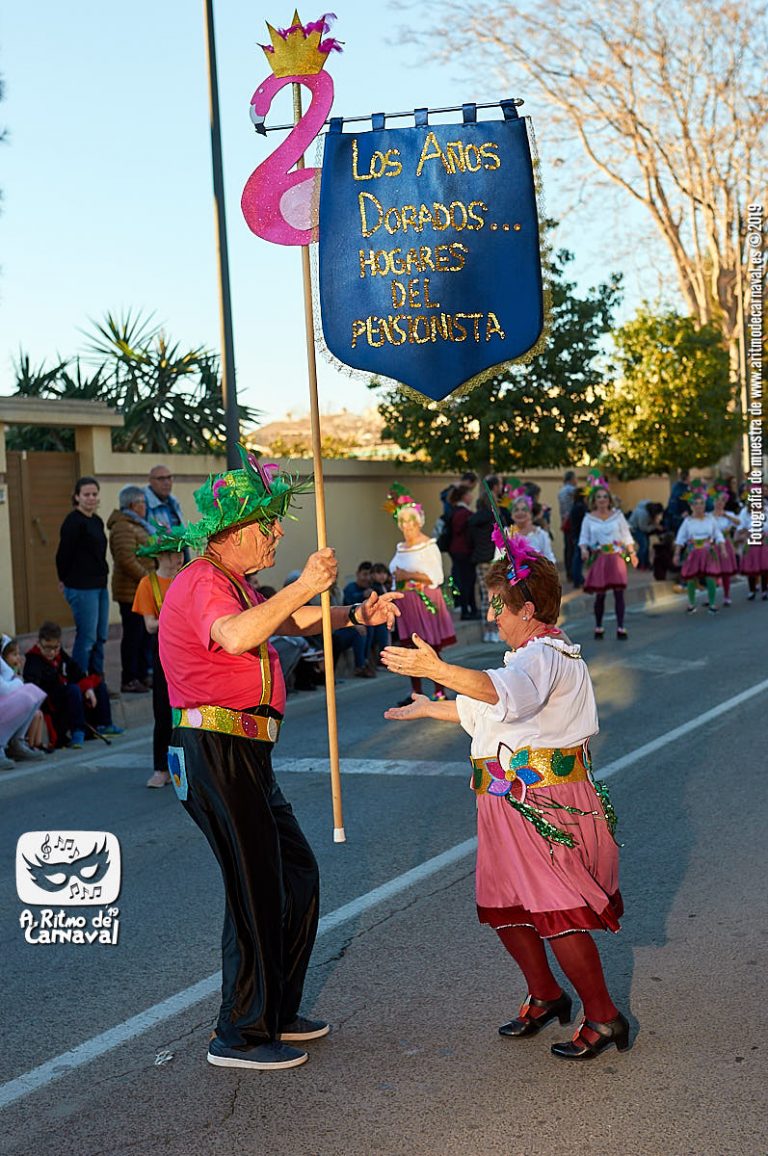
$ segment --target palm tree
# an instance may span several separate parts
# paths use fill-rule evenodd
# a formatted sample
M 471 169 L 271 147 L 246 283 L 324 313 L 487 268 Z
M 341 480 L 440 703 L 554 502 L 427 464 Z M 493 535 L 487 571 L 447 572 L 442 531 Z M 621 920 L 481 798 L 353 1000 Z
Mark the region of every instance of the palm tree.
M 50 367 L 33 367 L 28 354 L 21 353 L 16 368 L 16 394 L 31 397 L 73 398 L 103 401 L 124 415 L 124 427 L 111 430 L 113 449 L 120 451 L 166 454 L 174 452 L 201 453 L 223 452 L 227 443 L 217 355 L 203 346 L 184 350 L 147 316 L 128 310 L 121 318 L 110 313 L 87 334 L 86 360 L 95 367 L 92 376 L 84 374 L 78 357 L 72 373 L 67 360 Z M 38 427 L 15 427 L 9 434 L 9 449 L 74 449 L 74 432 L 66 429 L 44 430 Z M 239 406 L 240 422 L 254 422 L 259 412 L 247 406 Z

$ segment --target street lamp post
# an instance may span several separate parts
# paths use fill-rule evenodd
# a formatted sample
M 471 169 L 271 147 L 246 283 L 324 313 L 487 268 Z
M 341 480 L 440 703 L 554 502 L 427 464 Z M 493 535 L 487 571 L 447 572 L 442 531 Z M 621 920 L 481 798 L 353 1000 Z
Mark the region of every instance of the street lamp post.
M 213 0 L 204 0 L 206 23 L 212 165 L 215 206 L 219 284 L 220 325 L 222 356 L 222 396 L 225 418 L 228 468 L 237 468 L 240 463 L 236 447 L 240 440 L 240 433 L 235 372 L 225 206 L 215 38 Z

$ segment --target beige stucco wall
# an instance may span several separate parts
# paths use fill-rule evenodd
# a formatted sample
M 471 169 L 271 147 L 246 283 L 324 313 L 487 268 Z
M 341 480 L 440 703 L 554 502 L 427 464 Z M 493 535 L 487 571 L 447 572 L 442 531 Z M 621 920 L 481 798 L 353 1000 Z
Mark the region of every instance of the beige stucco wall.
M 396 479 L 409 488 L 425 508 L 427 530 L 431 530 L 441 511 L 439 493 L 456 475 L 422 473 L 389 462 L 336 460 L 324 463 L 325 493 L 328 541 L 338 553 L 340 581 L 349 579 L 361 559 L 389 562 L 399 537 L 394 520 L 382 508 L 389 485 Z M 76 427 L 76 442 L 81 472 L 94 474 L 101 483 L 101 515 L 105 522 L 117 504 L 117 495 L 123 484 L 146 484 L 149 470 L 160 462 L 157 456 L 112 452 L 109 426 Z M 300 567 L 316 545 L 315 498 L 311 494 L 301 498 L 296 521 L 287 520 L 275 568 L 263 581 L 279 587 L 290 570 Z M 172 455 L 164 462 L 175 476 L 173 491 L 189 521 L 196 517 L 193 493 L 209 473 L 224 469 L 224 459 L 191 455 Z M 14 629 L 10 541 L 7 496 L 0 504 L 0 623 L 7 629 Z M 542 486 L 542 501 L 553 508 L 552 525 L 556 555 L 563 557 L 556 494 L 562 483 L 562 470 L 531 472 L 519 475 Z M 616 483 L 614 490 L 626 510 L 643 497 L 666 502 L 670 485 L 664 477 L 628 483 Z M 312 473 L 312 461 L 295 460 L 279 464 L 295 473 Z M 7 487 L 4 437 L 0 436 L 0 486 Z M 117 605 L 113 603 L 112 621 L 118 621 Z

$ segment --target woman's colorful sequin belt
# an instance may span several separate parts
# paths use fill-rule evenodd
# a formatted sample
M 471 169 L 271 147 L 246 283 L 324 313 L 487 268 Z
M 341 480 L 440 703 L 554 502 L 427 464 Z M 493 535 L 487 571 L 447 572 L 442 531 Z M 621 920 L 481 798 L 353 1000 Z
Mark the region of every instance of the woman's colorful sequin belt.
M 710 544 L 710 538 L 707 537 L 703 538 L 693 538 L 692 541 L 693 547 L 697 549 L 702 548 Z
M 172 708 L 172 726 L 216 732 L 252 740 L 276 743 L 282 722 L 278 719 L 255 714 L 247 711 L 240 711 L 215 705 L 205 705 L 192 708 Z
M 512 794 L 516 796 L 529 790 L 587 781 L 589 777 L 589 757 L 582 746 L 570 748 L 523 748 L 513 753 L 506 769 L 497 756 L 470 759 L 473 769 L 471 787 L 478 794 L 486 793 L 501 796 Z

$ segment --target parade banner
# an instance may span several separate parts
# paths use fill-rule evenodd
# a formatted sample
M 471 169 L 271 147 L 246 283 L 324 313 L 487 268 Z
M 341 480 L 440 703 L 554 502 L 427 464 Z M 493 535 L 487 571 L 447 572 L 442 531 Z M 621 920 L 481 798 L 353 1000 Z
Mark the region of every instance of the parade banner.
M 321 181 L 319 235 L 319 289 L 323 337 L 330 353 L 347 366 L 401 383 L 439 402 L 461 386 L 472 387 L 534 347 L 543 329 L 543 302 L 535 186 L 526 124 L 511 101 L 501 101 L 502 120 L 477 122 L 475 105 L 464 105 L 462 123 L 429 125 L 427 109 L 415 111 L 415 125 L 388 130 L 383 114 L 372 116 L 372 131 L 343 133 L 341 118 L 332 119 L 325 143 Z

